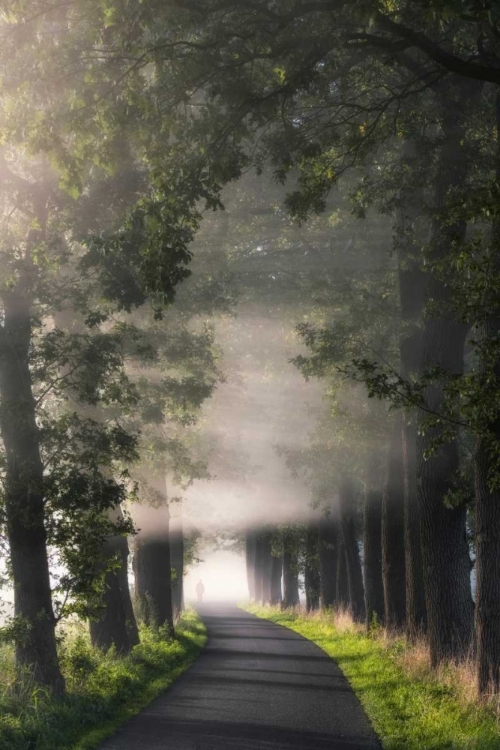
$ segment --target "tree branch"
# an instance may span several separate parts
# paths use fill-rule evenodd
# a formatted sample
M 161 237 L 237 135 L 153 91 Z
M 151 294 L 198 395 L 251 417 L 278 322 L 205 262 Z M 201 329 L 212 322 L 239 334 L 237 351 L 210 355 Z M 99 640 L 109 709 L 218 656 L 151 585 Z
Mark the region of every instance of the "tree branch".
M 392 20 L 378 11 L 375 15 L 376 24 L 384 31 L 407 41 L 424 53 L 432 60 L 450 72 L 468 78 L 500 84 L 500 69 L 482 65 L 460 58 L 445 50 L 427 36 Z

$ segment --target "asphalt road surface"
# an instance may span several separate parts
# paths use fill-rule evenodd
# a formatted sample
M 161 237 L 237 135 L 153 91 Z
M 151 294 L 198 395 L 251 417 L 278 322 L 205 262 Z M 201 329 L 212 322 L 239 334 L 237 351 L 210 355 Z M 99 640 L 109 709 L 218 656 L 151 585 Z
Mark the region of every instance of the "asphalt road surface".
M 271 750 L 380 750 L 380 744 L 356 697 L 336 664 L 318 647 L 292 631 L 249 614 L 229 605 L 201 607 L 200 612 L 208 629 L 208 643 L 197 662 L 164 693 L 101 746 L 102 750 Z

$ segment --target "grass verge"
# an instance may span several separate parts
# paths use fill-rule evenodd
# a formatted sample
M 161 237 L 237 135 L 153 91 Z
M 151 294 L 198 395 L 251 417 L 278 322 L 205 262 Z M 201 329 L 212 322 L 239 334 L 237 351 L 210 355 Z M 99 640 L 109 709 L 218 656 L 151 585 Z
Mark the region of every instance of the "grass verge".
M 60 655 L 68 691 L 65 700 L 54 700 L 42 689 L 26 684 L 21 692 L 12 691 L 14 672 L 12 651 L 7 646 L 0 649 L 0 750 L 92 750 L 129 718 L 136 714 L 176 680 L 195 660 L 206 641 L 206 630 L 196 614 L 191 611 L 184 613 L 178 627 L 175 639 L 165 640 L 147 628 L 141 629 L 141 642 L 128 657 L 118 657 L 112 650 L 105 655 L 92 648 L 84 628 L 76 627 L 61 645 Z
M 500 750 L 500 733 L 498 721 L 493 711 L 474 700 L 466 698 L 459 684 L 446 671 L 435 674 L 421 670 L 417 678 L 408 665 L 408 643 L 403 639 L 384 639 L 381 633 L 368 634 L 345 616 L 337 618 L 331 614 L 317 614 L 310 616 L 300 612 L 283 612 L 274 608 L 245 605 L 244 609 L 258 616 L 287 627 L 315 643 L 337 662 L 360 700 L 386 750 Z

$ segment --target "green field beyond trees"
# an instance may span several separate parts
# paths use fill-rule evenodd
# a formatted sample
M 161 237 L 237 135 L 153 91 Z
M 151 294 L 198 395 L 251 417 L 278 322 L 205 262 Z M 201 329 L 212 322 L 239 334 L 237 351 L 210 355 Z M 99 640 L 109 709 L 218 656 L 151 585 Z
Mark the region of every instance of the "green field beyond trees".
M 347 617 L 336 617 L 331 613 L 317 613 L 313 615 L 274 608 L 244 605 L 247 611 L 293 630 L 316 644 L 335 660 L 344 673 L 362 704 L 372 724 L 382 741 L 384 750 L 497 750 L 500 746 L 500 733 L 498 727 L 498 718 L 493 709 L 481 707 L 473 700 L 466 700 L 460 689 L 460 681 L 450 668 L 450 674 L 437 675 L 429 669 L 416 676 L 405 664 L 405 652 L 410 648 L 404 638 L 385 640 L 379 628 L 368 634 L 357 626 Z

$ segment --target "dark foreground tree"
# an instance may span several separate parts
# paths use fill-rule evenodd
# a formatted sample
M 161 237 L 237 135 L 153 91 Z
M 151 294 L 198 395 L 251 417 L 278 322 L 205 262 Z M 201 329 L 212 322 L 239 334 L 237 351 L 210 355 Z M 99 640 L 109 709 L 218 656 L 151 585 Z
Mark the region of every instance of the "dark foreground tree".
M 93 646 L 106 651 L 113 646 L 119 654 L 128 654 L 139 641 L 139 636 L 132 604 L 128 579 L 128 564 L 129 550 L 126 537 L 122 534 L 109 535 L 104 541 L 101 550 L 103 565 L 107 568 L 104 575 L 101 602 L 97 614 L 89 620 L 90 633 Z M 123 514 L 118 506 L 110 520 L 114 524 L 120 524 L 123 520 Z
M 168 633 L 174 633 L 172 599 L 171 566 L 170 539 L 169 531 L 170 525 L 170 516 L 167 504 L 164 504 L 157 508 L 141 508 L 135 520 L 139 530 L 135 538 L 134 561 L 135 593 L 141 615 L 148 624 L 156 628 L 166 627 Z M 165 479 L 158 479 L 155 483 L 155 489 L 159 495 L 165 495 Z

